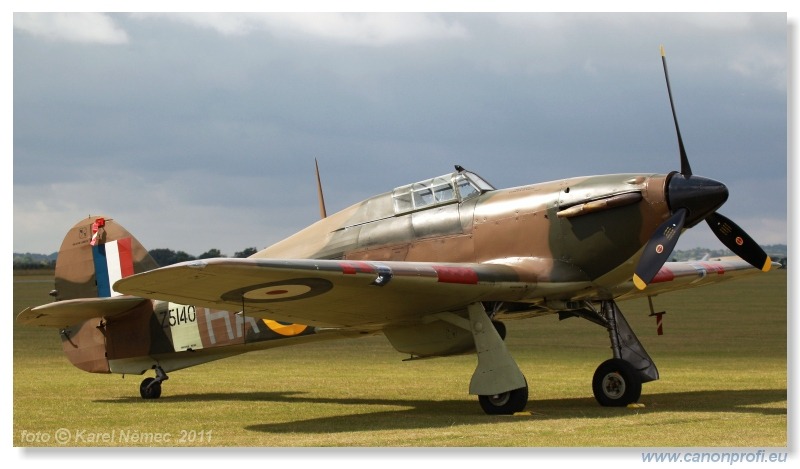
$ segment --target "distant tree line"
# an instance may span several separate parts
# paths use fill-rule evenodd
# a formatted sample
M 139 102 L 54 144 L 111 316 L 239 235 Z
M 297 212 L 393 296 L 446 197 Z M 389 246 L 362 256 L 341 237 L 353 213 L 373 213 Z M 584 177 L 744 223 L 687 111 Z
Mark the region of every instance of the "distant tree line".
M 725 257 L 734 255 L 731 250 L 726 249 L 712 250 L 704 248 L 695 248 L 687 250 L 677 250 L 673 252 L 670 258 L 671 261 L 685 261 L 700 260 L 706 255 L 710 258 Z M 788 247 L 783 244 L 778 244 L 774 245 L 761 245 L 762 249 L 770 256 L 773 261 L 780 262 L 785 269 L 787 267 Z
M 189 254 L 183 251 L 174 251 L 170 249 L 162 249 L 150 249 L 149 253 L 160 266 L 165 266 L 192 260 L 223 257 L 228 257 L 221 253 L 219 249 L 211 249 L 203 253 L 196 257 Z M 247 258 L 258 251 L 254 246 L 235 253 L 232 257 L 237 258 Z
M 157 262 L 159 266 L 165 266 L 181 262 L 193 260 L 220 257 L 228 257 L 218 249 L 210 249 L 196 257 L 189 254 L 183 251 L 176 251 L 161 248 L 148 251 L 151 256 Z M 13 270 L 51 270 L 55 268 L 57 253 L 53 253 L 49 255 L 29 253 L 14 253 L 13 266 Z M 231 257 L 240 258 L 248 257 L 257 252 L 256 247 L 250 247 L 236 253 Z
M 29 270 L 50 269 L 54 269 L 57 255 L 57 252 L 49 255 L 26 253 L 22 254 L 14 253 L 14 261 L 13 266 L 14 270 Z
M 191 260 L 221 257 L 228 257 L 221 253 L 219 249 L 211 249 L 195 257 L 183 251 L 174 251 L 170 249 L 161 248 L 148 251 L 151 256 L 161 267 Z M 28 253 L 20 254 L 14 252 L 14 270 L 54 269 L 57 253 L 48 255 Z M 707 254 L 710 258 L 732 256 L 732 252 L 726 249 L 716 250 L 711 250 L 703 248 L 694 248 L 696 249 L 674 251 L 670 260 L 675 261 L 701 260 Z M 761 246 L 772 259 L 781 263 L 784 269 L 788 266 L 787 256 L 788 249 L 785 244 Z M 234 253 L 233 258 L 245 258 L 257 253 L 256 247 L 250 247 Z

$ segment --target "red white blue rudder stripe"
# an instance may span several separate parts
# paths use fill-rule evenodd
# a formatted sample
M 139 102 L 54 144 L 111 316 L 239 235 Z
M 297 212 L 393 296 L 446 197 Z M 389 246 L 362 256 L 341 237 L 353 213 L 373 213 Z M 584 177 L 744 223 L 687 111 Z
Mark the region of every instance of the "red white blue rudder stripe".
M 111 286 L 119 279 L 132 275 L 134 273 L 131 238 L 124 238 L 102 244 L 94 245 L 92 249 L 96 280 L 98 297 L 108 297 L 122 295 L 113 291 Z

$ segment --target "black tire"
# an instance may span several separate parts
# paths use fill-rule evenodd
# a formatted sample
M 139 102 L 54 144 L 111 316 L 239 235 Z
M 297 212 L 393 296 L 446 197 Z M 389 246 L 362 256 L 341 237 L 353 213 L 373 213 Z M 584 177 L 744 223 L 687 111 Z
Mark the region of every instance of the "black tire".
M 493 326 L 494 326 L 501 338 L 501 339 L 505 340 L 506 334 L 506 326 L 503 322 L 499 321 L 492 321 Z
M 594 396 L 600 405 L 611 407 L 621 407 L 638 401 L 641 395 L 642 381 L 638 373 L 628 361 L 614 358 L 604 362 L 598 367 L 593 376 L 592 385 Z
M 528 399 L 528 387 L 526 383 L 525 387 L 495 395 L 478 395 L 480 405 L 486 414 L 491 415 L 510 415 L 522 411 L 526 407 Z
M 143 399 L 158 399 L 161 395 L 161 382 L 156 382 L 155 378 L 150 377 L 143 380 L 140 385 L 140 394 Z

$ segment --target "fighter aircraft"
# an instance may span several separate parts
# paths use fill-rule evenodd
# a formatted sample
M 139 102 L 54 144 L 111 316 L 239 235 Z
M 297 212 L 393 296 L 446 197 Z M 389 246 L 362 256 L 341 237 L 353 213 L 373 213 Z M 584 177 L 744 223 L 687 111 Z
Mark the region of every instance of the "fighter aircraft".
M 580 316 L 608 330 L 613 357 L 600 364 L 591 380 L 595 398 L 603 406 L 623 406 L 639 401 L 643 383 L 658 379 L 658 370 L 620 311 L 617 301 L 713 283 L 771 269 L 771 259 L 739 226 L 716 212 L 729 196 L 725 184 L 693 174 L 682 141 L 662 48 L 662 60 L 678 141 L 681 169 L 667 174 L 621 174 L 581 177 L 499 190 L 475 173 L 457 165 L 451 173 L 398 187 L 328 216 L 320 196 L 321 220 L 246 259 L 221 258 L 196 260 L 159 268 L 142 245 L 114 219 L 94 216 L 78 222 L 65 236 L 57 261 L 53 303 L 23 310 L 17 322 L 59 328 L 64 351 L 75 366 L 94 373 L 156 374 L 140 383 L 142 398 L 158 398 L 168 372 L 250 351 L 328 339 L 383 333 L 395 349 L 414 358 L 440 357 L 475 352 L 478 364 L 468 387 L 487 414 L 511 414 L 526 408 L 529 385 L 504 342 L 507 320 L 558 314 L 563 318 Z M 667 262 L 681 232 L 705 220 L 717 237 L 739 257 L 695 262 Z

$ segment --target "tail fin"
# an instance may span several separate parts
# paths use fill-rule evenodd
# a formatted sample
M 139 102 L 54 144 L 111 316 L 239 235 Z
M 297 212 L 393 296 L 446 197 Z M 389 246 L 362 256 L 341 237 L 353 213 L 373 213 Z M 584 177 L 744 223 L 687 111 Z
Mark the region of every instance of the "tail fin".
M 55 295 L 56 301 L 80 298 L 109 297 L 119 295 L 110 288 L 116 280 L 133 274 L 147 271 L 158 267 L 156 262 L 134 236 L 114 220 L 99 216 L 91 216 L 75 224 L 65 236 L 58 254 L 55 271 Z

